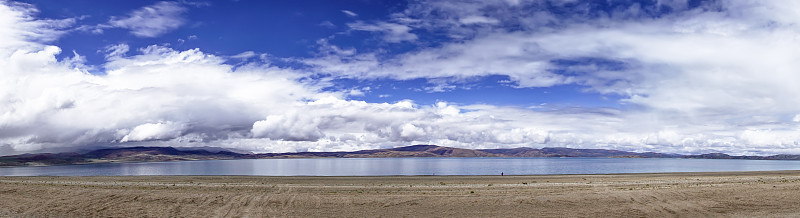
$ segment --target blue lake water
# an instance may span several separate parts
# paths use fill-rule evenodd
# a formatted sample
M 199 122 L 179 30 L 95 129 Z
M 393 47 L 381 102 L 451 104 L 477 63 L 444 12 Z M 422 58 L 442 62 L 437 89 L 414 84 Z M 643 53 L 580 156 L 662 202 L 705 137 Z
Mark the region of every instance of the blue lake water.
M 653 173 L 664 172 L 698 172 L 800 170 L 800 161 L 748 160 L 694 159 L 680 159 L 658 158 L 647 159 L 629 158 L 348 158 L 344 159 L 330 158 L 317 159 L 261 159 L 227 160 L 160 162 L 103 164 L 34 167 L 22 167 L 0 168 L 0 176 L 123 176 L 146 175 L 242 175 L 265 176 L 374 176 L 397 175 L 498 175 L 502 172 L 506 175 L 567 174 Z

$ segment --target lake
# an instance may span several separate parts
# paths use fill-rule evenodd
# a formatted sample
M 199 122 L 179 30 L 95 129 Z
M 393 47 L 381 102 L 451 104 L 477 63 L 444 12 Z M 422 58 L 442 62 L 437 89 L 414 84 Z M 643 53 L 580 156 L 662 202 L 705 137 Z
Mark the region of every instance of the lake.
M 160 162 L 99 164 L 32 167 L 18 167 L 0 168 L 0 176 L 124 176 L 147 175 L 240 175 L 263 176 L 377 176 L 400 175 L 498 175 L 502 172 L 507 175 L 576 174 L 648 173 L 677 172 L 763 171 L 782 170 L 800 170 L 800 161 L 756 160 L 693 159 L 651 158 L 646 159 L 638 158 L 319 158 L 317 159 L 254 159 Z

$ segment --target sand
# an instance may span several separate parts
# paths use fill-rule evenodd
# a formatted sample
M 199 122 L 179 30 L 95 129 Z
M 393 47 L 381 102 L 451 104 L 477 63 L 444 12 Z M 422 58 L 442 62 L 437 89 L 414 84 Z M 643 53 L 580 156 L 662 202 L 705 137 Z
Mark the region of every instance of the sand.
M 581 217 L 722 216 L 800 216 L 800 171 L 775 171 L 767 172 L 688 173 L 595 175 L 511 176 L 406 176 L 384 177 L 301 177 L 189 176 L 83 177 L 0 177 L 0 216 L 23 217 L 287 217 L 331 216 L 342 217 L 443 217 L 507 216 Z

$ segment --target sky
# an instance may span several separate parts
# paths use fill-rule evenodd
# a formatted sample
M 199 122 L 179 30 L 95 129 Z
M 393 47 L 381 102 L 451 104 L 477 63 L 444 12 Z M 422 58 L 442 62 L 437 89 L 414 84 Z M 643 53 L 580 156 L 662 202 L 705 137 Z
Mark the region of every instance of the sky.
M 238 0 L 202 1 L 0 0 L 0 154 L 77 151 L 103 147 L 155 146 L 192 147 L 219 147 L 252 152 L 347 151 L 427 144 L 464 148 L 566 147 L 688 154 L 719 152 L 742 155 L 800 154 L 800 9 L 799 1 L 721 0 L 591 0 L 404 1 L 348 0 L 272 1 Z

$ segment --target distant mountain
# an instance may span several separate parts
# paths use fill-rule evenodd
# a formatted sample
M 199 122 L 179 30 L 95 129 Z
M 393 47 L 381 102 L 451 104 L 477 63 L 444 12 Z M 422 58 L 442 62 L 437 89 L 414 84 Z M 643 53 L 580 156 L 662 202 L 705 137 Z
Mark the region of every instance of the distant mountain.
M 258 158 L 305 158 L 326 157 L 349 158 L 372 158 L 395 157 L 500 157 L 504 155 L 498 155 L 478 150 L 465 149 L 448 147 L 444 147 L 433 145 L 413 145 L 409 146 L 390 149 L 365 150 L 350 152 L 307 152 L 285 153 L 278 153 L 260 154 L 252 155 Z
M 99 163 L 130 162 L 172 161 L 193 160 L 248 159 L 308 158 L 378 158 L 401 157 L 595 157 L 618 158 L 691 158 L 714 159 L 747 159 L 770 160 L 800 160 L 800 155 L 746 156 L 732 156 L 720 153 L 714 153 L 698 155 L 686 155 L 668 154 L 648 152 L 642 153 L 603 149 L 542 148 L 484 149 L 467 149 L 447 147 L 432 145 L 413 145 L 399 148 L 365 150 L 349 152 L 301 152 L 283 153 L 245 154 L 217 148 L 207 150 L 200 148 L 196 150 L 178 149 L 170 147 L 136 147 L 101 149 L 83 153 L 56 153 L 26 154 L 0 157 L 0 166 L 34 166 Z
M 683 156 L 683 158 L 698 159 L 740 159 L 761 160 L 800 160 L 800 155 L 794 155 L 784 154 L 768 156 L 731 156 L 726 154 L 720 153 L 708 153 L 710 154 L 693 155 L 689 155 Z
M 79 164 L 104 163 L 115 162 L 144 162 L 167 161 L 195 160 L 233 159 L 244 158 L 248 155 L 226 151 L 212 152 L 204 150 L 189 150 L 183 151 L 170 147 L 130 147 L 128 148 L 116 148 L 95 150 L 84 154 L 74 153 L 60 153 L 54 154 L 50 153 L 34 154 L 26 154 L 0 157 L 0 166 L 37 166 L 56 165 Z
M 204 157 L 218 157 L 233 158 L 247 156 L 243 154 L 226 151 L 211 152 L 206 150 L 181 150 L 171 147 L 132 147 L 130 148 L 124 148 L 102 149 L 89 152 L 83 155 L 83 158 L 112 160 L 119 159 L 136 159 L 136 157 L 154 157 L 161 156 L 168 157 L 179 156 L 185 158 L 190 158 L 196 156 L 199 158 Z
M 652 153 L 653 152 L 644 153 L 628 152 L 615 150 L 599 149 L 582 149 L 560 148 L 547 147 L 542 149 L 528 148 L 522 147 L 524 148 L 504 149 L 482 149 L 477 151 L 509 157 L 605 157 L 628 158 L 674 158 L 681 157 L 681 155 L 672 154 Z
M 76 153 L 40 153 L 38 154 L 27 154 L 8 156 L 4 156 L 0 157 L 0 166 L 37 166 L 58 165 L 77 164 L 88 163 L 84 157 L 80 154 Z

